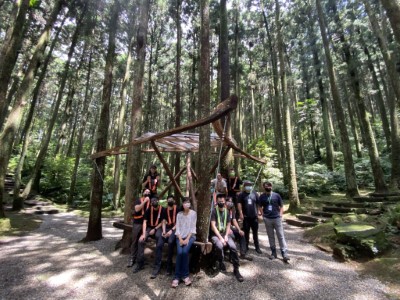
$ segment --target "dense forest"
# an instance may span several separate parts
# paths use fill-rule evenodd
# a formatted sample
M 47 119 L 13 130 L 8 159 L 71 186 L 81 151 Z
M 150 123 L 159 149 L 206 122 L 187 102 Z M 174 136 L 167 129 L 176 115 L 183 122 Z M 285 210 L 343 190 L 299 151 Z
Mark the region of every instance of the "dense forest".
M 151 164 L 156 162 L 161 172 L 162 184 L 168 184 L 168 178 L 154 153 L 147 152 L 148 145 L 131 147 L 119 155 L 90 159 L 91 154 L 125 144 L 147 132 L 160 132 L 206 117 L 217 104 L 235 94 L 239 100 L 237 107 L 227 120 L 226 133 L 232 136 L 239 147 L 268 161 L 259 178 L 270 180 L 289 201 L 291 211 L 300 206 L 302 195 L 345 191 L 349 197 L 357 196 L 360 189 L 367 189 L 379 194 L 398 193 L 400 180 L 400 137 L 398 125 L 400 96 L 400 0 L 133 0 L 129 1 L 113 0 L 0 0 L 0 217 L 5 217 L 3 204 L 12 202 L 13 209 L 19 210 L 31 194 L 40 193 L 71 206 L 90 204 L 91 211 L 87 239 L 101 239 L 100 219 L 102 206 L 125 210 L 125 220 L 129 221 L 131 200 L 140 193 L 140 181 Z M 193 157 L 193 168 L 199 175 L 199 209 L 209 204 L 209 166 L 215 162 L 219 149 L 210 149 L 209 138 L 212 127 L 208 125 L 193 130 L 200 134 L 200 152 Z M 255 180 L 261 166 L 253 161 L 227 156 L 226 166 L 234 166 L 243 178 Z M 175 175 L 186 162 L 184 154 L 164 153 Z M 6 176 L 13 176 L 15 183 L 14 192 L 5 191 Z

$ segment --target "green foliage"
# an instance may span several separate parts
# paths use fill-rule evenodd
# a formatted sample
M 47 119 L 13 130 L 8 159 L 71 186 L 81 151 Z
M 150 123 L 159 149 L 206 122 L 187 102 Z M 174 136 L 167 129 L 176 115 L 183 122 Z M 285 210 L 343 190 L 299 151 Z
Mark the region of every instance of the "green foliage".
M 29 7 L 34 8 L 38 8 L 40 6 L 41 2 L 41 0 L 29 0 Z
M 297 172 L 298 186 L 299 192 L 303 192 L 309 195 L 314 195 L 327 194 L 332 192 L 338 189 L 334 180 L 334 174 L 327 169 L 326 165 L 320 164 L 313 164 L 311 165 L 297 166 Z
M 51 191 L 54 189 L 59 189 L 60 193 L 69 189 L 70 185 L 70 181 L 74 165 L 74 159 L 66 157 L 59 155 L 54 157 L 48 156 L 45 160 L 41 174 L 41 188 L 45 191 Z
M 395 226 L 400 229 L 400 204 L 397 204 L 397 205 L 391 208 L 389 208 L 387 215 L 389 224 Z

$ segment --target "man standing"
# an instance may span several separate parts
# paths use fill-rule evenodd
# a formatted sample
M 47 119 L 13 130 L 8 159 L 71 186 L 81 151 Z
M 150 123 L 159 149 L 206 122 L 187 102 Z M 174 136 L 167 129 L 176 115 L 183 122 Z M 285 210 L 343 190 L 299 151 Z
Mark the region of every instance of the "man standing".
M 172 261 L 174 250 L 176 243 L 175 231 L 176 229 L 176 219 L 178 211 L 177 206 L 175 203 L 174 197 L 170 194 L 167 198 L 167 202 L 168 206 L 166 210 L 166 214 L 165 216 L 164 223 L 162 226 L 163 232 L 162 236 L 164 241 L 168 243 L 168 248 L 167 269 L 167 275 L 172 275 Z
M 227 189 L 227 184 L 225 180 L 219 172 L 217 175 L 217 177 L 212 180 L 211 181 L 212 186 L 214 189 L 216 194 L 223 194 L 227 195 L 228 190 Z
M 253 191 L 252 183 L 249 181 L 244 181 L 244 191 L 238 195 L 238 208 L 240 219 L 244 220 L 243 221 L 243 230 L 245 234 L 246 242 L 246 246 L 248 250 L 249 242 L 250 229 L 252 230 L 253 238 L 255 249 L 258 254 L 263 254 L 259 246 L 258 231 L 258 207 L 257 207 L 259 199 L 258 195 Z
M 165 209 L 160 205 L 157 197 L 153 197 L 151 200 L 151 207 L 146 210 L 144 217 L 142 230 L 142 234 L 139 239 L 138 254 L 137 263 L 136 267 L 133 271 L 135 274 L 144 268 L 144 251 L 147 239 L 150 237 L 154 238 L 156 241 L 156 253 L 154 266 L 153 271 L 151 277 L 152 279 L 156 278 L 161 268 L 162 254 L 162 250 L 164 242 L 162 235 L 162 225 L 165 218 Z
M 139 198 L 133 203 L 132 216 L 133 221 L 132 234 L 131 255 L 127 267 L 131 267 L 135 264 L 137 256 L 138 250 L 138 241 L 141 234 L 142 233 L 143 219 L 146 209 L 148 209 L 150 204 L 150 189 L 145 189 L 143 193 L 143 197 Z
M 236 209 L 237 207 L 237 196 L 240 192 L 240 187 L 242 184 L 242 182 L 239 176 L 236 174 L 234 169 L 232 168 L 231 167 L 229 171 L 228 184 L 228 196 L 231 197 L 235 206 Z
M 281 197 L 278 193 L 272 192 L 272 182 L 264 182 L 263 185 L 265 192 L 260 197 L 260 210 L 263 214 L 263 218 L 265 225 L 269 241 L 271 252 L 270 260 L 271 259 L 277 258 L 277 254 L 275 242 L 275 231 L 277 236 L 282 256 L 284 261 L 286 262 L 290 260 L 287 254 L 287 245 L 285 240 L 282 222 L 283 212 L 283 202 Z
M 234 268 L 234 274 L 236 278 L 239 282 L 243 282 L 243 278 L 239 271 L 239 259 L 235 243 L 232 238 L 228 233 L 230 230 L 231 220 L 228 211 L 225 206 L 225 195 L 221 194 L 217 194 L 217 207 L 212 211 L 210 228 L 212 236 L 211 240 L 215 247 L 219 264 L 220 269 L 222 272 L 226 272 L 226 267 L 223 261 L 224 259 L 224 252 L 223 250 L 226 246 L 230 251 L 232 261 Z

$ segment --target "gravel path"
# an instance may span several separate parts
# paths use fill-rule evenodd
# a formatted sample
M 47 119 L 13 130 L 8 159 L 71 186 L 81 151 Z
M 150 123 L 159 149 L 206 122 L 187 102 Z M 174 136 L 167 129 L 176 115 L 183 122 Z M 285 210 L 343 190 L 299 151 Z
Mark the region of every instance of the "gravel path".
M 84 244 L 77 242 L 86 235 L 87 221 L 70 213 L 61 213 L 56 215 L 43 215 L 44 221 L 39 229 L 24 237 L 6 239 L 0 241 L 0 299 L 192 299 L 341 299 L 388 299 L 385 293 L 389 292 L 387 287 L 376 279 L 361 277 L 347 264 L 335 262 L 331 256 L 302 241 L 302 229 L 285 225 L 286 235 L 290 250 L 291 264 L 285 264 L 280 260 L 270 261 L 266 254 L 268 244 L 264 224 L 260 229 L 260 238 L 263 254 L 258 256 L 252 249 L 250 253 L 254 258 L 253 262 L 242 262 L 240 271 L 246 280 L 239 284 L 232 275 L 232 266 L 228 264 L 228 273 L 210 277 L 203 272 L 192 277 L 193 283 L 189 288 L 182 284 L 176 289 L 170 289 L 171 279 L 165 275 L 165 270 L 154 280 L 150 279 L 151 265 L 146 266 L 145 270 L 137 274 L 132 274 L 131 269 L 126 268 L 127 257 L 113 250 L 121 235 L 121 231 L 112 227 L 110 219 L 103 220 L 103 240 Z

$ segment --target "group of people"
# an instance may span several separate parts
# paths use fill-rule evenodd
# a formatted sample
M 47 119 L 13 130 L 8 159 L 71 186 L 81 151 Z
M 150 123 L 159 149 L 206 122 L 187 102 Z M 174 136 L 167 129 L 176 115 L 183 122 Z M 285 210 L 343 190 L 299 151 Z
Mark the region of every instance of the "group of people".
M 266 181 L 263 185 L 265 192 L 260 195 L 253 191 L 253 184 L 249 181 L 242 182 L 231 168 L 227 182 L 219 173 L 212 183 L 212 192 L 214 196 L 214 207 L 211 212 L 210 227 L 210 239 L 213 244 L 220 271 L 226 273 L 226 267 L 224 261 L 225 249 L 229 250 L 229 260 L 233 263 L 235 277 L 240 283 L 244 280 L 239 270 L 240 259 L 253 260 L 247 253 L 249 249 L 250 228 L 252 232 L 256 253 L 262 254 L 258 238 L 258 220 L 261 215 L 265 224 L 271 250 L 270 259 L 278 258 L 275 243 L 275 231 L 277 236 L 283 260 L 288 262 L 287 248 L 282 225 L 283 205 L 282 198 L 278 193 L 272 192 L 272 183 Z M 131 254 L 128 267 L 134 267 L 133 272 L 137 273 L 144 268 L 144 251 L 147 239 L 152 236 L 156 241 L 156 251 L 155 260 L 151 276 L 153 280 L 160 272 L 161 266 L 163 245 L 168 242 L 167 269 L 167 275 L 173 275 L 173 266 L 172 262 L 175 246 L 177 252 L 174 276 L 171 286 L 176 288 L 182 280 L 187 287 L 191 282 L 189 275 L 189 251 L 196 238 L 196 230 L 197 214 L 191 207 L 190 198 L 185 198 L 180 209 L 172 195 L 167 196 L 167 208 L 160 206 L 156 192 L 159 179 L 155 166 L 151 166 L 150 170 L 143 180 L 143 196 L 135 201 L 132 210 L 133 225 Z M 239 243 L 239 255 L 237 250 L 235 241 Z M 242 229 L 238 221 L 243 221 Z

